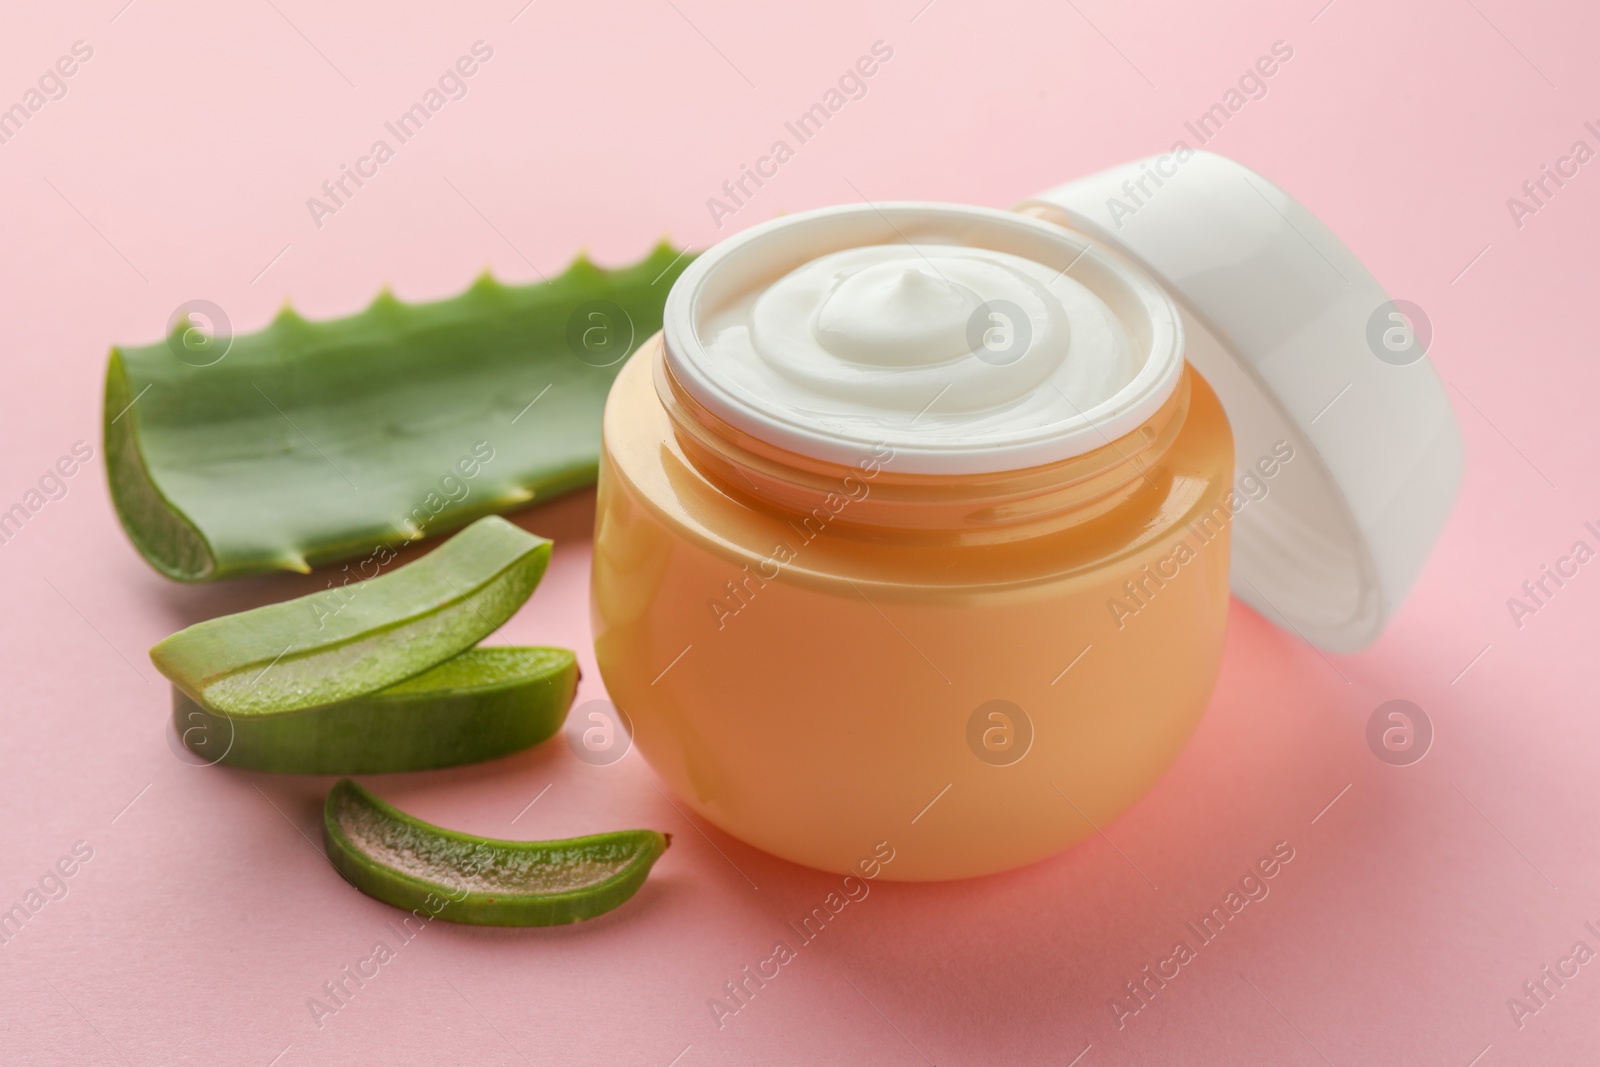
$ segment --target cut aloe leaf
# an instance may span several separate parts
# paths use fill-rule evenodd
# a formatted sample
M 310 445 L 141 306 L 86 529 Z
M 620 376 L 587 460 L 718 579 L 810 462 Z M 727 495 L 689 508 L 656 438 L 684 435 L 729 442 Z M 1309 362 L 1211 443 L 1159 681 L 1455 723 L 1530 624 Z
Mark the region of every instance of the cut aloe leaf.
M 582 259 L 550 282 L 508 287 L 485 275 L 457 298 L 409 305 L 384 292 L 363 312 L 338 320 L 310 323 L 287 309 L 262 331 L 230 338 L 222 332 L 195 348 L 192 325 L 180 318 L 166 342 L 111 350 L 106 380 L 103 429 L 111 494 L 118 516 L 135 547 L 154 568 L 175 579 L 191 581 L 309 567 L 448 532 L 482 515 L 507 511 L 589 485 L 596 477 L 602 411 L 609 388 L 627 353 L 660 328 L 666 292 L 692 257 L 663 244 L 633 267 L 605 271 Z
M 551 544 L 495 516 L 478 521 L 429 554 L 388 574 L 344 587 L 339 594 L 319 593 L 199 623 L 162 640 L 149 653 L 156 667 L 190 698 L 209 710 L 235 716 L 298 711 L 372 693 L 432 667 L 474 645 L 505 622 L 529 597 L 547 567 Z
M 306 774 L 369 774 L 442 768 L 493 759 L 543 742 L 561 728 L 576 689 L 579 673 L 574 653 L 566 649 L 538 647 L 477 647 L 385 689 L 338 703 L 296 711 L 227 716 L 205 709 L 177 688 L 173 688 L 175 732 L 202 761 L 254 770 Z
M 547 842 L 517 842 L 482 838 L 433 826 L 395 809 L 347 778 L 334 786 L 324 807 L 324 838 L 331 861 L 359 890 L 381 901 L 408 910 L 425 908 L 439 919 L 477 925 L 550 926 L 588 919 L 616 908 L 635 894 L 670 841 L 670 836 L 651 830 L 629 830 Z

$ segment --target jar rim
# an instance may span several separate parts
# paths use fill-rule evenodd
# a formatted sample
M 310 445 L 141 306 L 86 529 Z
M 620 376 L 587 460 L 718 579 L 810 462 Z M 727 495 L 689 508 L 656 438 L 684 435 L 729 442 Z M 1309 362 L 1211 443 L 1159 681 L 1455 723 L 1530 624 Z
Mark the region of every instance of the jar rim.
M 666 301 L 663 324 L 666 363 L 676 381 L 704 408 L 731 426 L 794 453 L 834 463 L 851 464 L 888 439 L 894 447 L 896 469 L 906 473 L 977 474 L 1030 468 L 1085 454 L 1136 429 L 1159 410 L 1176 387 L 1185 364 L 1181 317 L 1169 294 L 1140 267 L 1085 234 L 1018 213 L 965 205 L 927 202 L 891 202 L 828 207 L 771 220 L 731 236 L 700 255 L 675 282 Z M 1101 403 L 1050 424 L 972 440 L 894 438 L 892 426 L 846 430 L 794 417 L 787 409 L 731 382 L 719 369 L 701 336 L 701 326 L 715 301 L 736 290 L 779 278 L 806 262 L 836 250 L 873 244 L 915 243 L 916 238 L 1015 254 L 1055 268 L 1090 289 L 1118 318 L 1140 363 L 1131 381 Z
M 1177 386 L 1151 417 L 1127 434 L 1079 455 L 1028 468 L 946 474 L 905 471 L 894 449 L 881 443 L 845 464 L 792 452 L 734 427 L 703 406 L 683 388 L 666 361 L 664 339 L 658 334 L 639 352 L 649 363 L 655 395 L 670 422 L 677 447 L 693 469 L 743 506 L 801 520 L 826 513 L 826 523 L 859 538 L 885 536 L 948 543 L 987 543 L 1056 532 L 1094 519 L 1149 488 L 1161 493 L 1163 461 L 1188 421 L 1193 404 L 1192 371 L 1186 364 Z

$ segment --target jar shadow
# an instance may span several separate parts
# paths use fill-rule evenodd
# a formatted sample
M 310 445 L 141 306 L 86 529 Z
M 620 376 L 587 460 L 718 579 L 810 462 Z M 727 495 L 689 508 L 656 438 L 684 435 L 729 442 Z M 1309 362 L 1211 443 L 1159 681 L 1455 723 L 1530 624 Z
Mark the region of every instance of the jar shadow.
M 1340 665 L 1235 601 L 1222 673 L 1205 719 L 1173 769 L 1129 811 L 1065 852 L 1019 870 L 956 882 L 870 882 L 865 896 L 828 915 L 828 894 L 848 895 L 839 877 L 780 861 L 708 828 L 724 851 L 759 884 L 775 930 L 814 971 L 807 997 L 882 1015 L 930 1062 L 992 1059 L 1000 1049 L 1048 1045 L 1065 1063 L 1089 1043 L 1129 1041 L 1128 1028 L 1194 1026 L 1222 999 L 1255 995 L 1239 979 L 1271 958 L 1325 907 L 1353 850 L 1388 851 L 1385 843 L 1410 834 L 1405 804 L 1388 802 L 1397 787 L 1392 773 L 1366 750 L 1364 698 L 1338 674 Z M 1353 779 L 1365 794 L 1343 811 L 1328 803 Z M 1059 813 L 1019 812 L 1025 818 L 1076 818 L 1064 802 Z M 906 826 L 895 847 L 915 849 L 916 826 Z M 771 1011 L 782 1013 L 775 990 L 761 992 Z M 1129 993 L 1128 982 L 1146 983 L 1143 1002 Z M 1173 957 L 1179 942 L 1191 951 L 1182 966 Z

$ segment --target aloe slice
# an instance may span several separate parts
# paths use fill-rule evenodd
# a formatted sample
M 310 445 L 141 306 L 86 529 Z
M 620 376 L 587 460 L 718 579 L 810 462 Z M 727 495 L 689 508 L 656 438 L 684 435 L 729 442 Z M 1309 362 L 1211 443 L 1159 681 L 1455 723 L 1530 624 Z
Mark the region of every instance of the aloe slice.
M 161 641 L 149 652 L 154 665 L 197 704 L 230 715 L 257 715 L 311 708 L 371 693 L 421 672 L 471 647 L 506 621 L 530 596 L 548 564 L 551 544 L 497 517 L 483 518 L 424 557 L 388 574 L 346 587 L 336 610 L 329 609 L 328 593 L 315 594 L 195 624 Z
M 363 893 L 402 909 L 428 908 L 437 918 L 474 925 L 541 926 L 564 924 L 598 916 L 629 900 L 643 883 L 654 863 L 670 844 L 670 836 L 651 830 L 629 830 L 547 842 L 517 842 L 482 838 L 437 827 L 395 809 L 347 778 L 330 791 L 324 811 L 324 840 L 332 863 Z
M 541 647 L 477 647 L 379 692 L 330 705 L 294 711 L 232 716 L 211 713 L 174 686 L 173 711 L 176 733 L 197 756 L 208 762 L 261 771 L 308 774 L 369 774 L 442 768 L 493 759 L 543 742 L 561 727 L 576 689 L 579 673 L 575 655 L 567 649 Z
M 143 558 L 168 577 L 190 582 L 283 570 L 297 571 L 453 530 L 482 515 L 507 511 L 594 483 L 603 407 L 610 386 L 626 354 L 660 328 L 666 291 L 693 257 L 663 244 L 635 266 L 604 271 L 582 258 L 550 282 L 508 287 L 485 275 L 458 297 L 412 305 L 383 292 L 366 310 L 344 319 L 311 323 L 286 308 L 266 329 L 229 339 L 221 332 L 201 350 L 185 348 L 182 319 L 163 343 L 111 350 L 105 385 L 103 430 L 111 495 L 124 529 Z

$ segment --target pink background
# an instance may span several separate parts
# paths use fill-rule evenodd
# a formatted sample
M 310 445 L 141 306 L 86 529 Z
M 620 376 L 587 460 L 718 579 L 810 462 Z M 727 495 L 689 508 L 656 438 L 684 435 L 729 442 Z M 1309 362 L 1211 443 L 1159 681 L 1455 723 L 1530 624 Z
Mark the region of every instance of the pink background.
M 78 39 L 94 56 L 0 153 L 0 286 L 8 386 L 0 394 L 0 509 L 11 506 L 80 438 L 97 457 L 0 552 L 4 709 L 0 905 L 10 906 L 80 839 L 94 856 L 0 953 L 0 1062 L 69 1064 L 830 1063 L 1548 1064 L 1592 1061 L 1600 1034 L 1600 962 L 1585 967 L 1519 1030 L 1505 1002 L 1600 923 L 1599 731 L 1593 711 L 1600 563 L 1590 564 L 1519 630 L 1505 602 L 1600 519 L 1594 318 L 1600 163 L 1592 163 L 1518 229 L 1504 202 L 1600 119 L 1593 51 L 1600 15 L 1578 3 L 1324 1 L 1001 5 L 960 0 L 764 5 L 689 1 L 324 4 L 303 0 L 92 0 L 4 14 L 0 32 L 0 105 L 9 104 Z M 706 1002 L 838 883 L 695 825 L 667 802 L 637 753 L 608 768 L 581 764 L 560 740 L 482 767 L 368 780 L 381 794 L 430 820 L 493 836 L 557 836 L 637 824 L 672 831 L 675 844 L 632 904 L 589 925 L 539 932 L 431 926 L 319 1030 L 305 1002 L 385 938 L 393 911 L 350 890 L 319 855 L 318 810 L 329 781 L 191 768 L 167 750 L 167 695 L 144 650 L 175 627 L 322 586 L 319 576 L 180 588 L 150 571 L 120 533 L 103 487 L 98 405 L 107 345 L 153 341 L 182 300 L 216 300 L 240 331 L 260 327 L 287 296 L 309 316 L 351 312 L 387 281 L 406 299 L 453 294 L 486 264 L 511 281 L 556 271 L 581 247 L 608 264 L 632 260 L 663 234 L 701 247 L 718 236 L 704 202 L 881 38 L 894 59 L 721 233 L 788 211 L 866 197 L 938 199 L 1004 206 L 1049 185 L 1168 146 L 1278 39 L 1295 55 L 1208 146 L 1257 168 L 1315 209 L 1392 291 L 1425 307 L 1466 440 L 1463 499 L 1409 602 L 1374 649 L 1330 660 L 1235 605 L 1222 679 L 1207 718 L 1174 772 L 1103 836 L 1031 869 L 963 884 L 875 886 L 719 1031 Z M 603 695 L 587 644 L 588 495 L 529 520 L 559 540 L 550 576 L 497 640 L 566 644 L 587 666 L 581 701 Z M 319 231 L 304 203 L 479 38 L 495 55 L 448 106 Z M 1106 1004 L 1280 839 L 1296 858 L 1222 935 L 1120 1031 Z M 1364 741 L 1368 715 L 1394 697 L 1425 708 L 1438 736 L 1425 760 L 1401 769 L 1378 761 Z

